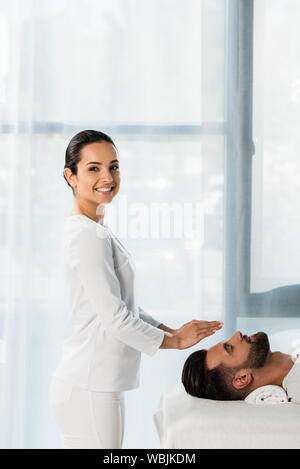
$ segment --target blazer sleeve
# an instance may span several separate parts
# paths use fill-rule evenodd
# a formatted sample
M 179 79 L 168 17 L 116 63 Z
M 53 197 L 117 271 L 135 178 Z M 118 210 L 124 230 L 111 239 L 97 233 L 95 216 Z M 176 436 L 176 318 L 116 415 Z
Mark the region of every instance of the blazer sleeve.
M 100 225 L 96 229 L 92 226 L 78 231 L 73 234 L 69 244 L 70 252 L 70 263 L 77 273 L 88 298 L 95 312 L 99 316 L 104 327 L 107 330 L 117 339 L 125 343 L 129 346 L 151 356 L 155 354 L 163 341 L 164 335 L 163 330 L 157 328 L 145 321 L 128 309 L 121 297 L 121 293 L 119 281 L 115 273 L 111 243 L 104 228 Z
M 163 323 L 162 322 L 155 319 L 148 313 L 143 310 L 140 306 L 138 306 L 138 310 L 140 318 L 144 321 L 150 324 L 155 327 L 159 327 L 158 326 Z

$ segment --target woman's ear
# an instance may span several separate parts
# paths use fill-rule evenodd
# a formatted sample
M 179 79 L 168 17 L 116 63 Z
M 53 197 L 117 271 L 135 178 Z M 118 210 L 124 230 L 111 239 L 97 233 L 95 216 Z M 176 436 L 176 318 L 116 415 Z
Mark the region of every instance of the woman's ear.
M 64 171 L 63 171 L 68 183 L 74 188 L 75 187 L 73 179 L 74 179 L 74 176 L 70 168 L 65 168 Z
M 251 369 L 242 369 L 238 371 L 237 371 L 232 381 L 232 384 L 235 389 L 240 390 L 244 388 L 249 385 L 252 381 L 253 380 L 253 376 L 250 370 Z
M 71 180 L 72 172 L 70 168 L 65 168 L 63 172 L 65 177 L 66 178 L 68 183 L 71 183 Z

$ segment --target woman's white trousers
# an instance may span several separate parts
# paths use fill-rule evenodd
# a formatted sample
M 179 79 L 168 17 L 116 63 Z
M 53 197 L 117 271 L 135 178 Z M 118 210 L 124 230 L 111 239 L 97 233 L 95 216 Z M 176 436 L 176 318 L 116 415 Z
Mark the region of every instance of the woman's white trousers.
M 52 415 L 59 428 L 62 445 L 62 449 L 118 449 L 122 448 L 124 432 L 125 404 L 124 392 L 102 392 L 88 391 L 72 385 L 57 378 L 52 377 L 49 393 L 49 402 Z

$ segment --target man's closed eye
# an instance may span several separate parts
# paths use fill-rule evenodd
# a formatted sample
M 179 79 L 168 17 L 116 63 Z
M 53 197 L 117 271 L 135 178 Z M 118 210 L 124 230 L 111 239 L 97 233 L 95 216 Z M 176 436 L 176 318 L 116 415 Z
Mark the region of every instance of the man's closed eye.
M 232 354 L 234 347 L 232 345 L 225 343 L 224 342 L 223 346 L 225 350 L 228 354 Z

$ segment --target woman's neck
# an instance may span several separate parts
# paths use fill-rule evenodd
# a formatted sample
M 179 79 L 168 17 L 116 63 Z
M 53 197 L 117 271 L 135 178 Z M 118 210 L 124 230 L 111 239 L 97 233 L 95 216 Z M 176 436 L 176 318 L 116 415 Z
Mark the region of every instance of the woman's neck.
M 96 222 L 102 225 L 104 224 L 105 206 L 105 204 L 100 204 L 95 207 L 94 205 L 92 206 L 82 203 L 79 204 L 76 200 L 74 204 L 71 214 L 72 215 L 78 214 L 82 214 L 86 216 Z

